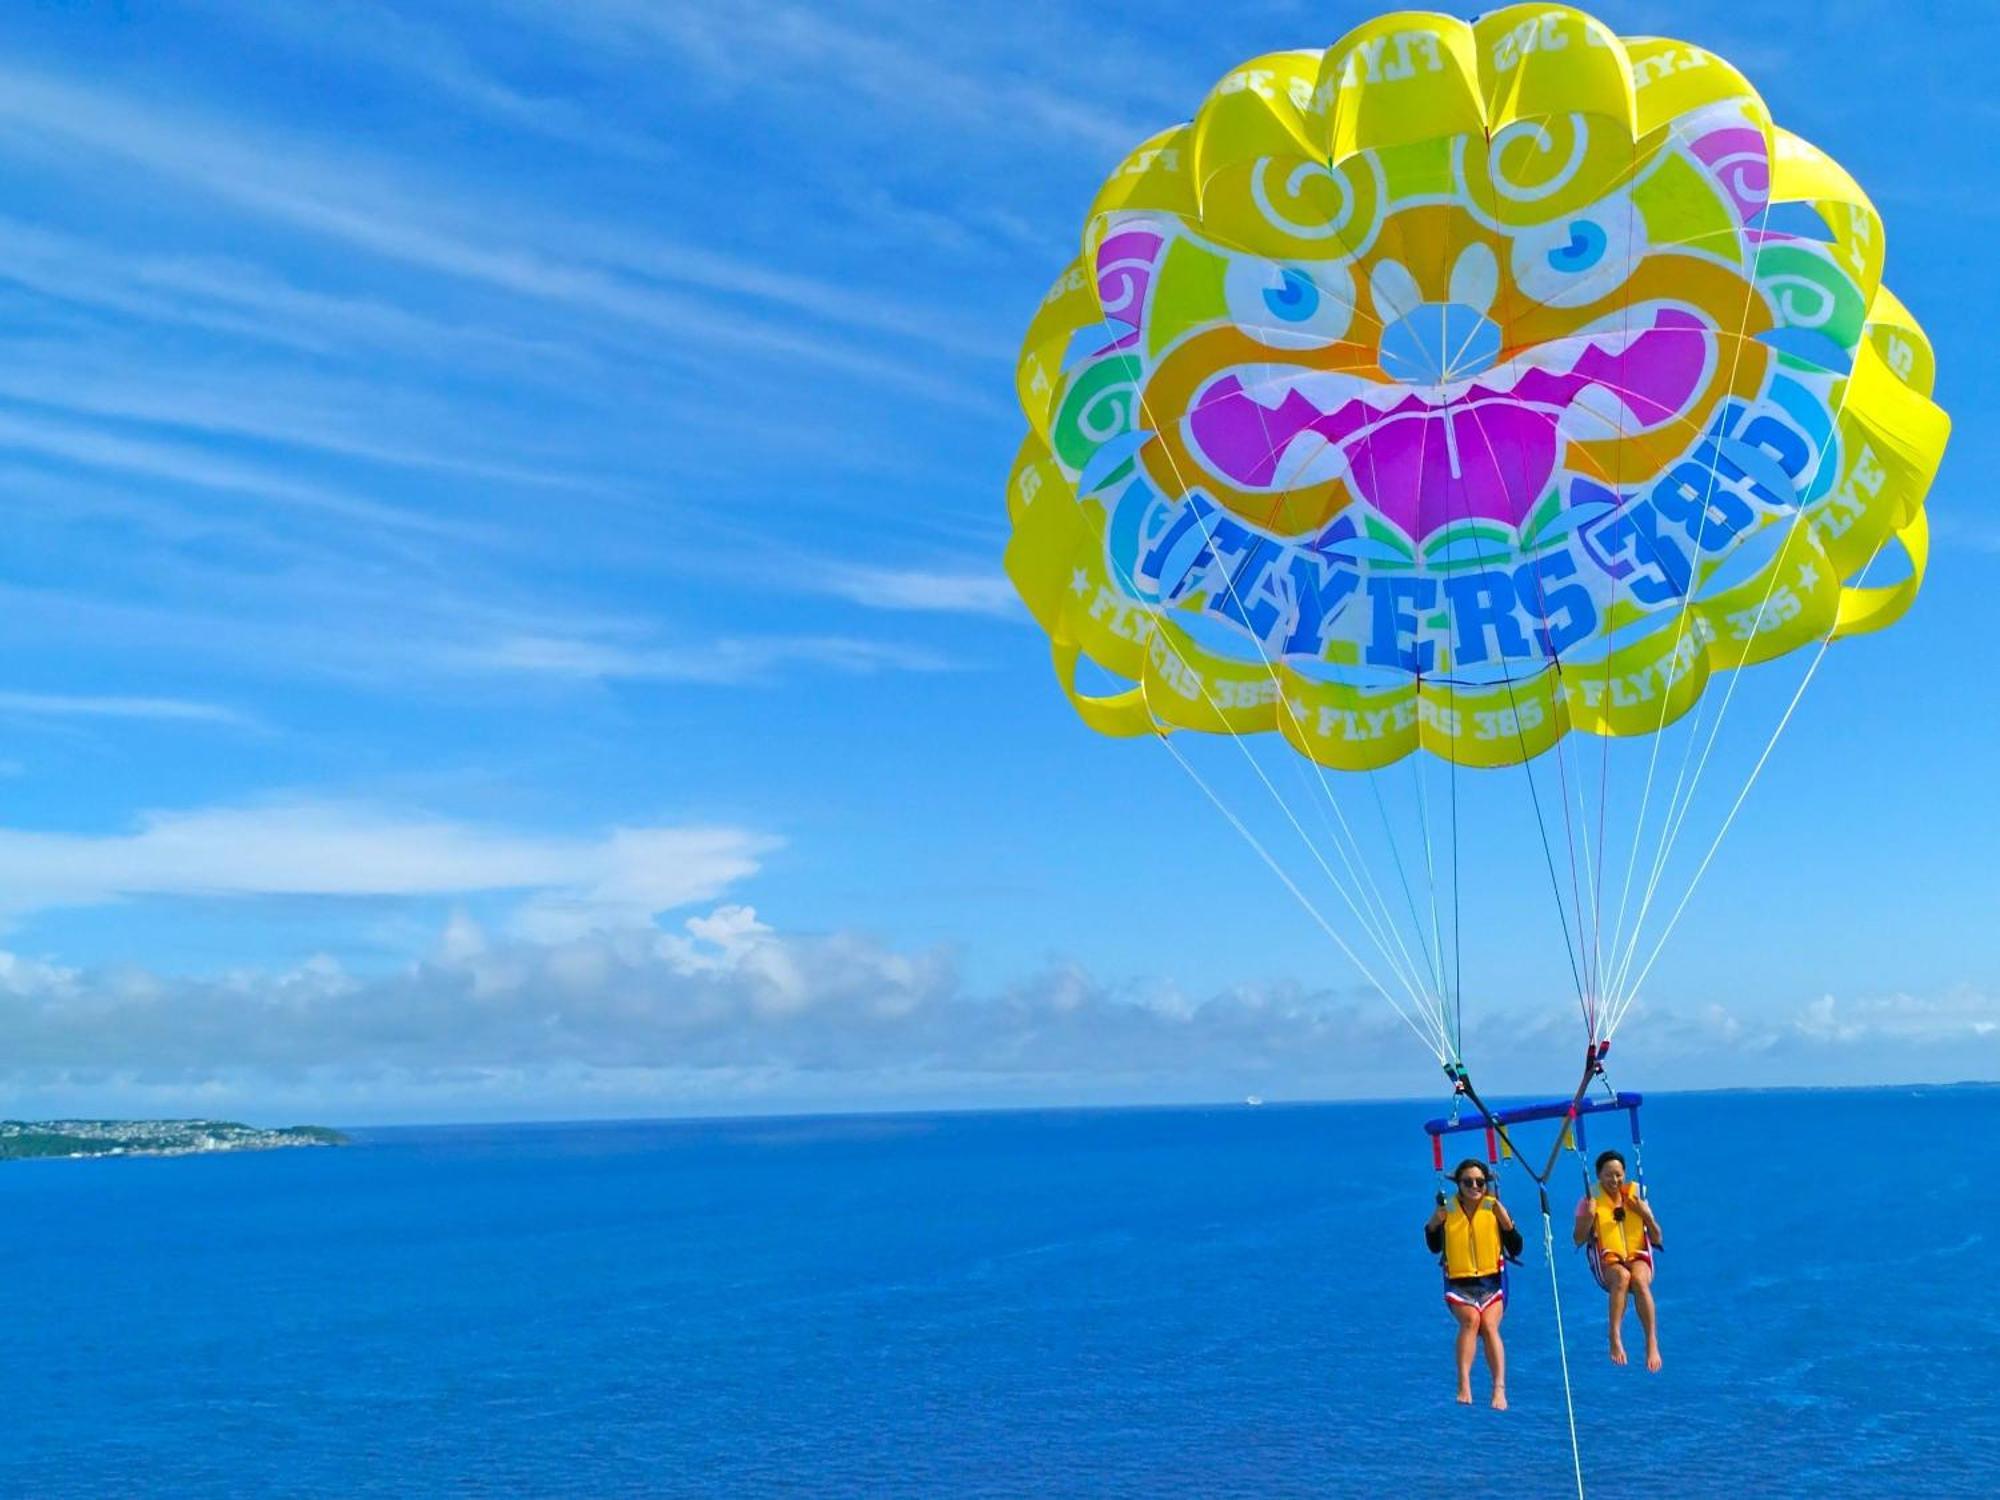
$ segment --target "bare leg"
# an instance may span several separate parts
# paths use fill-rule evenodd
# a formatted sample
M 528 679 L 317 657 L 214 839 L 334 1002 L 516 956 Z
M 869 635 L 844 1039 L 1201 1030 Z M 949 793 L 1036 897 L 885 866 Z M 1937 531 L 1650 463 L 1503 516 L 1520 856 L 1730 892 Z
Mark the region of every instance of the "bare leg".
M 1631 1297 L 1645 1338 L 1647 1370 L 1657 1373 L 1662 1367 L 1656 1324 L 1656 1306 L 1651 1290 L 1653 1267 L 1645 1262 L 1636 1262 L 1631 1269 Z
M 1458 1302 L 1448 1301 L 1447 1305 L 1458 1325 L 1455 1350 L 1458 1387 L 1456 1400 L 1461 1404 L 1471 1404 L 1472 1398 L 1470 1383 L 1471 1369 L 1478 1340 L 1479 1314 L 1477 1310 Z
M 1627 1364 L 1627 1356 L 1622 1341 L 1622 1323 L 1626 1308 L 1630 1275 L 1626 1267 L 1621 1264 L 1607 1262 L 1603 1268 L 1609 1295 L 1609 1345 L 1611 1362 L 1621 1366 Z
M 1500 1325 L 1506 1308 L 1503 1299 L 1488 1305 L 1480 1314 L 1479 1328 L 1484 1347 L 1485 1358 L 1492 1376 L 1491 1406 L 1497 1410 L 1507 1410 L 1505 1352 L 1500 1333 Z

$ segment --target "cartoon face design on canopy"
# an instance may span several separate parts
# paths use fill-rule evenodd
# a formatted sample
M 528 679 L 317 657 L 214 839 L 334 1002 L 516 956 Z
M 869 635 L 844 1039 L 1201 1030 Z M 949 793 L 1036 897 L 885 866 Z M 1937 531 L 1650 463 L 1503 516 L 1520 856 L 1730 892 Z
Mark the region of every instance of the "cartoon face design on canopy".
M 1108 234 L 1097 252 L 1099 278 L 1116 277 L 1153 242 L 1157 269 L 1130 342 L 1151 355 L 1139 401 L 1161 438 L 1146 456 L 1152 480 L 1168 493 L 1202 492 L 1246 521 L 1290 537 L 1313 532 L 1357 504 L 1417 545 L 1454 522 L 1491 521 L 1516 529 L 1565 473 L 1584 476 L 1613 491 L 1654 474 L 1695 443 L 1727 394 L 1756 389 L 1769 352 L 1755 339 L 1770 326 L 1752 285 L 1746 225 L 1761 209 L 1762 135 L 1730 120 L 1689 139 L 1666 131 L 1637 148 L 1628 140 L 1593 149 L 1589 122 L 1576 118 L 1432 144 L 1430 160 L 1409 151 L 1358 156 L 1334 169 L 1264 159 L 1243 175 L 1241 195 L 1215 182 L 1200 223 L 1139 223 Z M 1263 221 L 1257 251 L 1225 243 L 1245 198 Z M 1421 177 L 1448 160 L 1449 191 L 1422 192 Z M 1318 224 L 1292 219 L 1321 200 L 1337 215 Z M 1305 254 L 1272 256 L 1281 240 Z

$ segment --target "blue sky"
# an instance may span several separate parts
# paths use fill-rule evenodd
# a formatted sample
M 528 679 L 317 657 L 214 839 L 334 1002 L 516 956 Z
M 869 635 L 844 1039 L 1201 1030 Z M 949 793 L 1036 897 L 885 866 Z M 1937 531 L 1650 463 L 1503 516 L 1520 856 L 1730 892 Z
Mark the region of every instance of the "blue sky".
M 202 1111 L 365 1120 L 1424 1092 L 1436 1068 L 1158 748 L 1094 740 L 1074 720 L 1002 575 L 1004 477 L 1024 425 L 1012 400 L 1012 352 L 1107 168 L 1244 57 L 1332 41 L 1369 8 L 659 5 L 633 0 L 164 0 L 150 5 L 12 5 L 0 17 L 0 471 L 10 508 L 0 581 L 0 1036 L 9 1112 Z M 1787 125 L 1830 151 L 1867 186 L 1889 223 L 1888 280 L 1931 331 L 1956 435 L 1931 503 L 1939 543 L 1924 597 L 1897 630 L 1834 648 L 1619 1038 L 1632 1084 L 1782 1084 L 2000 1075 L 1991 623 L 2000 534 L 1986 497 L 1996 113 L 1975 60 L 2000 41 L 1987 10 L 1863 5 L 1607 4 L 1596 10 L 1622 32 L 1679 34 L 1737 60 Z M 1515 795 L 1468 790 L 1468 1050 L 1513 1087 L 1563 1082 L 1578 1038 L 1546 885 Z M 1745 686 L 1700 816 L 1728 803 L 1797 678 Z

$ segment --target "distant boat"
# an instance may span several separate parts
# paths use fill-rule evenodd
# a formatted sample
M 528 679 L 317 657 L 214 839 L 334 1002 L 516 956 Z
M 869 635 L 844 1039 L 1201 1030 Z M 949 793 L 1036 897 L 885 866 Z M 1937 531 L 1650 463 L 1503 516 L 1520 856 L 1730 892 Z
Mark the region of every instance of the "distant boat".
M 1246 1106 L 1253 1107 L 1258 1107 L 1262 1105 L 1264 1101 L 1260 1096 L 1254 1095 L 1246 1096 L 1245 1102 Z

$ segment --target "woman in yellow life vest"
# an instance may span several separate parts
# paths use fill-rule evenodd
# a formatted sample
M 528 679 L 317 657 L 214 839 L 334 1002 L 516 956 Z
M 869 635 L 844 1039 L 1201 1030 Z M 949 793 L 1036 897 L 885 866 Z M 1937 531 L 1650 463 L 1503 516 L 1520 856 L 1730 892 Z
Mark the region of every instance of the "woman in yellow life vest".
M 1522 1239 L 1512 1217 L 1496 1196 L 1497 1182 L 1484 1163 L 1469 1157 L 1453 1171 L 1458 1193 L 1449 1201 L 1440 1193 L 1436 1209 L 1425 1227 L 1425 1243 L 1445 1266 L 1445 1303 L 1458 1324 L 1456 1344 L 1457 1401 L 1466 1405 L 1472 1401 L 1470 1381 L 1475 1347 L 1482 1343 L 1492 1380 L 1492 1407 L 1506 1410 L 1504 1348 L 1499 1332 L 1506 1305 L 1502 1255 L 1518 1255 Z
M 1636 1187 L 1626 1180 L 1626 1163 L 1618 1151 L 1606 1150 L 1595 1159 L 1596 1186 L 1577 1204 L 1574 1235 L 1576 1245 L 1593 1244 L 1599 1276 L 1609 1294 L 1609 1340 L 1611 1362 L 1622 1365 L 1628 1362 L 1622 1341 L 1622 1324 L 1628 1297 L 1635 1307 L 1645 1337 L 1647 1370 L 1657 1372 L 1662 1366 L 1656 1327 L 1656 1308 L 1651 1288 L 1654 1274 L 1653 1251 L 1664 1244 L 1658 1220 Z

